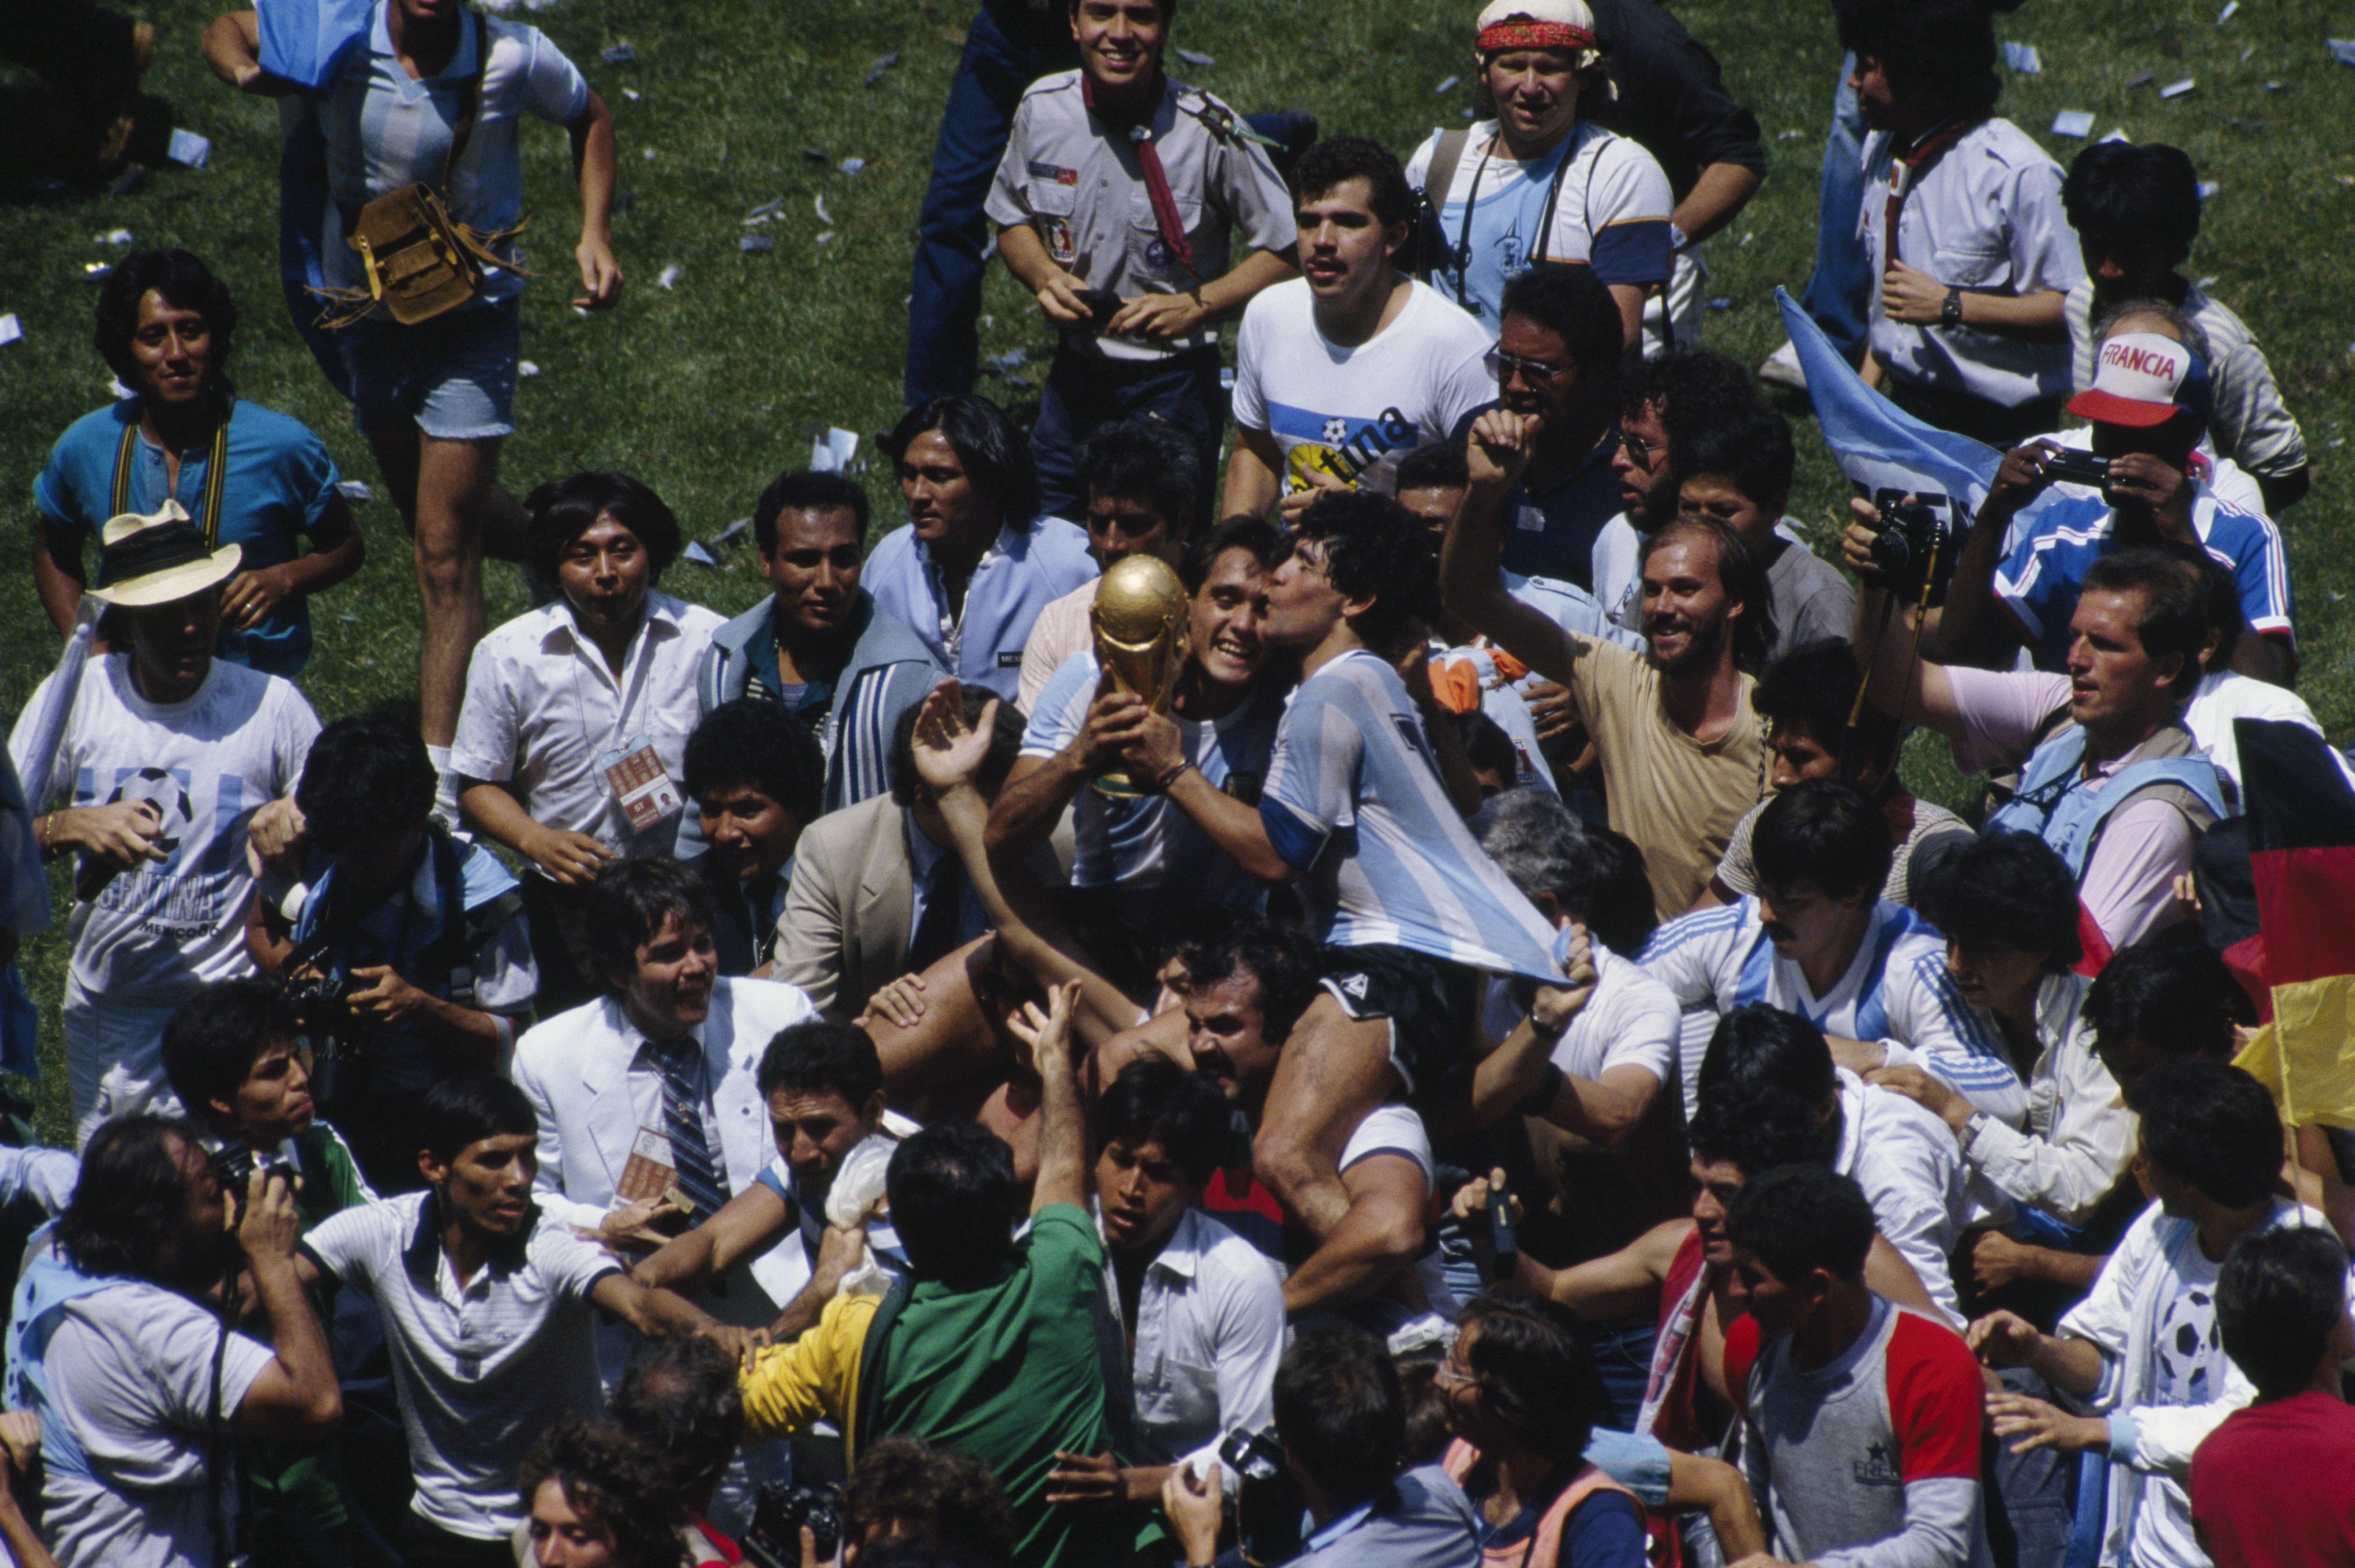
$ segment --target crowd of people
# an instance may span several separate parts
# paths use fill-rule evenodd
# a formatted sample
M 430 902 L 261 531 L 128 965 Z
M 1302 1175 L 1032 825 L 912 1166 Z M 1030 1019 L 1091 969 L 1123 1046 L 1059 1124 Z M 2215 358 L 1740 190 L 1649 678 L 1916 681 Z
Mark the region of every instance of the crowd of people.
M 44 861 L 71 861 L 63 1031 L 76 1148 L 6 1150 L 0 1195 L 35 1211 L 6 1334 L 0 1531 L 18 1564 L 979 1568 L 1766 1565 L 2205 1568 L 2355 1561 L 2355 1421 L 2342 1403 L 2355 1168 L 2232 1060 L 2257 1013 L 2202 900 L 2244 805 L 2236 722 L 2319 728 L 2291 688 L 2299 656 L 2278 516 L 2306 487 L 2303 442 L 2245 325 L 2179 273 L 2200 224 L 2197 174 L 2177 149 L 2104 142 L 2063 169 L 1996 110 L 1995 26 L 1982 0 L 1837 0 L 1844 64 L 1806 310 L 1867 381 L 1919 421 L 2007 449 L 1947 574 L 1908 568 L 1906 496 L 1860 496 L 1829 557 L 1788 518 L 1796 443 L 1760 378 L 1699 344 L 1701 251 L 1764 178 L 1758 132 L 1700 43 L 1641 0 L 1491 0 L 1472 37 L 1485 118 L 1399 155 L 1291 112 L 1250 118 L 1166 74 L 1175 0 L 987 1 L 966 37 L 923 210 L 891 509 L 839 471 L 777 474 L 750 519 L 769 595 L 733 620 L 662 591 L 682 526 L 642 479 L 598 470 L 500 486 L 517 364 L 520 115 L 567 128 L 581 189 L 580 307 L 613 301 L 612 118 L 544 35 L 450 0 L 382 0 L 314 59 L 250 11 L 212 24 L 205 58 L 238 91 L 285 98 L 288 297 L 370 445 L 413 544 L 423 630 L 416 699 L 323 721 L 304 692 L 311 601 L 351 575 L 366 548 L 317 436 L 234 393 L 232 291 L 186 251 L 131 254 L 100 290 L 95 345 L 131 395 L 66 430 L 37 483 L 37 587 L 68 648 L 10 737 L 11 946 L 46 919 Z M 990 238 L 1060 339 L 1029 429 L 970 388 Z M 1986 784 L 1971 820 L 1907 792 L 1898 763 L 1914 727 Z M 485 629 L 484 558 L 518 561 L 538 607 Z

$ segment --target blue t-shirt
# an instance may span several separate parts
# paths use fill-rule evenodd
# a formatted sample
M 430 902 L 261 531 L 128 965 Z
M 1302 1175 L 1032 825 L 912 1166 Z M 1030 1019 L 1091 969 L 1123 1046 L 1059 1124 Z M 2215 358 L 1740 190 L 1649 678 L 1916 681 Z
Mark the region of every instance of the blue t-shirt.
M 1418 714 L 1395 670 L 1375 655 L 1359 648 L 1337 656 L 1295 688 L 1279 730 L 1260 809 L 1271 845 L 1301 876 L 1301 891 L 1320 940 L 1331 946 L 1395 945 L 1468 966 L 1554 980 L 1561 975 L 1550 954 L 1555 932 L 1473 837 L 1441 781 Z
M 1996 576 L 1996 593 L 2016 618 L 2039 669 L 2063 672 L 2073 637 L 2070 623 L 2092 562 L 2117 546 L 2111 510 L 2097 491 L 2061 496 L 2037 509 L 2033 529 L 2013 546 Z M 2218 499 L 2202 485 L 2196 488 L 2191 511 L 2193 528 L 2206 551 L 2233 574 L 2250 634 L 2292 636 L 2291 592 L 2282 540 L 2273 523 Z
M 1123 914 L 1142 931 L 1159 932 L 1170 915 L 1210 906 L 1260 906 L 1261 886 L 1215 847 L 1190 817 L 1161 795 L 1121 799 L 1083 785 L 1073 803 L 1074 848 L 1071 880 L 1075 887 L 1119 887 Z M 1207 782 L 1247 800 L 1253 799 L 1268 770 L 1280 705 L 1262 686 L 1224 719 L 1199 723 L 1178 718 L 1183 751 Z M 1021 756 L 1048 759 L 1061 752 L 1081 732 L 1097 693 L 1101 669 L 1092 653 L 1081 652 L 1062 662 L 1041 692 L 1021 743 Z
M 1615 421 L 1597 446 L 1585 455 L 1569 476 L 1542 494 L 1531 494 L 1524 482 L 1516 482 L 1506 498 L 1506 513 L 1511 523 L 1505 534 L 1500 565 L 1508 572 L 1567 581 L 1593 592 L 1593 547 L 1604 526 L 1625 508 L 1612 461 L 1619 440 Z M 1451 441 L 1461 446 L 1479 414 L 1500 405 L 1493 400 L 1462 419 L 1451 435 Z
M 234 403 L 228 432 L 217 542 L 241 546 L 240 571 L 280 566 L 303 553 L 295 536 L 314 533 L 335 493 L 339 473 L 320 440 L 297 420 L 240 399 Z M 35 501 L 45 521 L 58 529 L 96 537 L 110 517 L 114 469 L 124 430 L 138 420 L 138 400 L 127 399 L 80 417 L 59 437 L 35 485 Z M 313 644 L 306 597 L 287 598 L 250 630 L 221 629 L 215 653 L 228 661 L 290 678 L 302 671 Z M 151 514 L 174 498 L 201 523 L 211 452 L 209 440 L 181 453 L 177 489 L 167 488 L 165 453 L 143 436 L 133 440 L 125 511 Z

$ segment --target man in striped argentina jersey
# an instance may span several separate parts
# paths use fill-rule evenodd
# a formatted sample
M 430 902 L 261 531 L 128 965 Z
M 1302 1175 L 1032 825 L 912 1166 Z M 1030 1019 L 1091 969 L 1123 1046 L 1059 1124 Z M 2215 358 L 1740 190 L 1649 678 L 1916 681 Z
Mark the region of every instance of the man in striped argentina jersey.
M 1867 1075 L 1885 1066 L 1913 1064 L 1947 1083 L 1990 1116 L 2018 1126 L 2026 1113 L 2026 1090 L 1995 1035 L 1966 1003 L 1945 968 L 1943 939 L 1910 911 L 1879 899 L 1892 851 L 1884 818 L 1870 799 L 1844 781 L 1826 779 L 1805 782 L 1778 795 L 1759 814 L 1753 851 L 1763 891 L 1732 905 L 1685 915 L 1660 928 L 1638 960 L 1689 1008 L 1721 1014 L 1757 1001 L 1798 1013 L 1824 1030 L 1838 1064 Z M 1698 1071 L 1698 1051 L 1686 1051 L 1688 1084 Z
M 1418 613 L 1435 613 L 1435 571 L 1426 526 L 1391 498 L 1367 492 L 1334 492 L 1302 512 L 1291 552 L 1271 578 L 1263 635 L 1272 645 L 1298 651 L 1304 674 L 1280 724 L 1256 819 L 1198 817 L 1203 830 L 1263 881 L 1297 883 L 1325 951 L 1324 987 L 1285 1040 L 1254 1141 L 1254 1165 L 1293 1215 L 1322 1237 L 1349 1207 L 1336 1163 L 1351 1131 L 1372 1109 L 1403 1095 L 1424 1103 L 1466 1076 L 1481 969 L 1559 982 L 1550 927 L 1474 840 L 1443 782 L 1419 710 L 1387 655 L 1421 635 L 1412 624 Z

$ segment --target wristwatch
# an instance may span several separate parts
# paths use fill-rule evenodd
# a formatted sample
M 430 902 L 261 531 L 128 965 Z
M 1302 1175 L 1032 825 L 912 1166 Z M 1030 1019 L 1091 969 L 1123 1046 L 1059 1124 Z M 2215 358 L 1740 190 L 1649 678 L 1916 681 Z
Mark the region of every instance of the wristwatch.
M 1957 286 L 1949 288 L 1942 304 L 1940 311 L 1940 325 L 1949 327 L 1957 326 L 1962 324 L 1962 309 L 1963 289 Z
M 1692 242 L 1685 233 L 1671 220 L 1668 229 L 1672 254 L 1681 252 L 1688 249 Z

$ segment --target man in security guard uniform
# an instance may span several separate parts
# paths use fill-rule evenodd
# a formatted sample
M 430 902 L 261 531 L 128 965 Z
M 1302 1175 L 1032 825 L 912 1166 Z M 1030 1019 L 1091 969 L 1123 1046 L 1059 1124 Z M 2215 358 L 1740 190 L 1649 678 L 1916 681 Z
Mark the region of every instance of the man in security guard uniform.
M 1071 22 L 1082 66 L 1039 80 L 1024 96 L 986 207 L 1008 267 L 1062 332 L 1032 440 L 1044 513 L 1074 517 L 1085 500 L 1073 475 L 1078 446 L 1099 423 L 1149 411 L 1174 423 L 1199 445 L 1203 473 L 1214 472 L 1224 420 L 1213 319 L 1234 315 L 1260 290 L 1294 273 L 1289 253 L 1296 239 L 1289 195 L 1256 139 L 1225 103 L 1163 75 L 1173 0 L 1071 0 Z M 1227 267 L 1231 239 L 1238 229 L 1252 251 L 1238 266 Z

